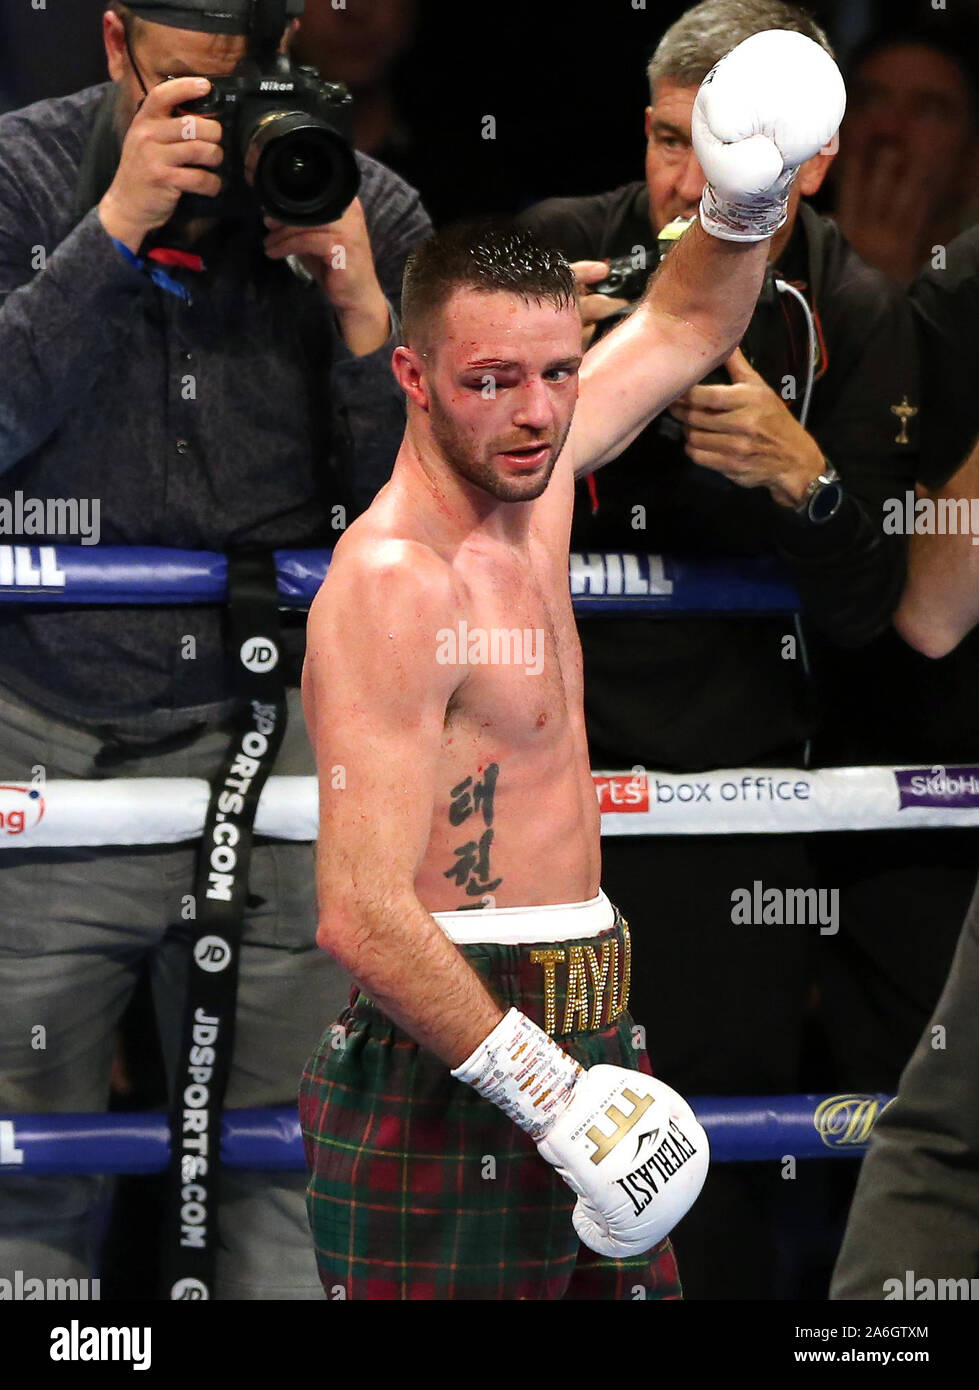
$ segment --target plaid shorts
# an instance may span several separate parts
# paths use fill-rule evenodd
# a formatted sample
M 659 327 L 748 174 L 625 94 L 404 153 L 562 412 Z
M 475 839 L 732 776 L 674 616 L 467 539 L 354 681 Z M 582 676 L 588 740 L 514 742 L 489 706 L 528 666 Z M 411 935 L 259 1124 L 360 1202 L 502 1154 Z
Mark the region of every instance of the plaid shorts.
M 355 989 L 350 1004 L 323 1038 L 306 1066 L 300 1090 L 300 1117 L 310 1175 L 307 1202 L 319 1273 L 328 1298 L 367 1299 L 679 1299 L 683 1297 L 669 1238 L 642 1256 L 619 1260 L 600 1257 L 580 1242 L 570 1220 L 576 1197 L 521 1129 L 470 1087 L 454 1079 L 445 1063 L 417 1044 Z M 460 945 L 459 949 L 503 1008 L 517 1006 L 583 1064 L 612 1063 L 653 1074 L 628 1011 L 629 932 L 617 910 L 614 928 L 597 936 L 546 945 Z

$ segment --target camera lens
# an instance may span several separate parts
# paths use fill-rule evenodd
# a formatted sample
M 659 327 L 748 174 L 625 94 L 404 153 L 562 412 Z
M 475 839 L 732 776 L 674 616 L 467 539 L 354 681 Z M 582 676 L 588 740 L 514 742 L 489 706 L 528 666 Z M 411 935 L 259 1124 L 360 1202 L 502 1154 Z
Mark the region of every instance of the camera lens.
M 265 212 L 283 222 L 301 225 L 317 225 L 334 220 L 349 206 L 359 187 L 359 171 L 353 152 L 340 134 L 318 116 L 295 112 L 266 114 L 246 142 L 244 163 L 246 178 L 256 191 Z
M 289 199 L 300 202 L 316 198 L 324 187 L 329 186 L 333 176 L 330 158 L 314 141 L 300 137 L 295 137 L 282 141 L 270 150 L 264 174 L 266 181 L 274 186 Z

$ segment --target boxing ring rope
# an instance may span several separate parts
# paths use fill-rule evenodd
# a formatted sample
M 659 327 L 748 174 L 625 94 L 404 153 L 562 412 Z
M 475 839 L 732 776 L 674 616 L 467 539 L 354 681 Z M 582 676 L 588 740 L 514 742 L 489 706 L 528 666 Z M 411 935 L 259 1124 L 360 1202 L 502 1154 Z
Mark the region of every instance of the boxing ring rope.
M 600 804 L 603 836 L 724 833 L 779 834 L 855 829 L 967 826 L 979 825 L 979 768 L 952 765 L 947 768 L 869 767 L 801 771 L 797 769 L 750 768 L 681 776 L 640 770 L 592 774 Z M 42 783 L 0 782 L 0 868 L 4 849 L 173 844 L 201 838 L 210 790 L 204 778 L 147 778 L 53 780 Z M 314 776 L 272 776 L 261 794 L 255 825 L 255 833 L 277 839 L 312 842 L 317 838 L 318 787 Z
M 227 595 L 227 557 L 219 553 L 148 547 L 0 545 L 0 603 L 174 605 L 223 602 Z M 708 561 L 643 554 L 605 553 L 570 556 L 569 577 L 576 611 L 631 612 L 641 611 L 734 612 L 770 613 L 798 611 L 798 595 L 773 557 L 718 557 Z M 332 552 L 320 550 L 280 550 L 275 553 L 281 606 L 304 609 L 312 601 L 327 571 Z
M 867 1095 L 728 1097 L 694 1097 L 689 1101 L 709 1137 L 713 1162 L 779 1161 L 790 1155 L 798 1160 L 860 1156 L 865 1150 L 875 1121 L 891 1097 L 876 1093 Z M 78 1115 L 19 1115 L 0 1118 L 0 1173 L 14 1176 L 28 1174 L 152 1173 L 166 1170 L 170 1154 L 168 1120 L 162 1113 Z M 221 1162 L 230 1167 L 266 1171 L 300 1171 L 306 1167 L 295 1107 L 225 1110 L 222 1119 Z
M 821 769 L 731 769 L 680 775 L 637 769 L 593 774 L 602 815 L 602 834 L 796 833 L 800 831 L 979 824 L 979 768 L 858 767 Z M 0 848 L 176 843 L 201 837 L 209 794 L 208 782 L 190 777 L 0 783 Z M 228 591 L 225 555 L 157 548 L 0 545 L 0 603 L 173 605 L 223 602 Z M 793 614 L 799 599 L 776 560 L 764 557 L 692 561 L 681 557 L 609 553 L 570 556 L 569 579 L 576 612 Z M 693 1098 L 690 1102 L 709 1135 L 714 1161 L 765 1161 L 861 1155 L 888 1096 L 869 1094 Z M 0 1177 L 42 1173 L 144 1173 L 164 1170 L 169 1156 L 167 1116 L 139 1112 L 131 1115 L 0 1115 Z M 229 1166 L 265 1170 L 299 1170 L 305 1166 L 296 1112 L 290 1107 L 223 1112 L 221 1157 Z M 317 779 L 311 777 L 270 777 L 258 806 L 256 834 L 312 842 L 317 834 Z M 283 608 L 307 608 L 327 572 L 329 551 L 276 551 L 280 601 Z

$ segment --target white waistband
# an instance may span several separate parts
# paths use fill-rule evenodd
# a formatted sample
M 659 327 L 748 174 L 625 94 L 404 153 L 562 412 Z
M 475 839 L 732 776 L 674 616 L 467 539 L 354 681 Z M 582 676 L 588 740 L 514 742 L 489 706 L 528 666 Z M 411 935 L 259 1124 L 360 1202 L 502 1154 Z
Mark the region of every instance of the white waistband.
M 524 944 L 543 943 L 589 937 L 611 929 L 615 922 L 615 908 L 601 889 L 596 897 L 584 902 L 521 907 L 487 908 L 441 912 L 431 914 L 452 941 L 458 944 Z

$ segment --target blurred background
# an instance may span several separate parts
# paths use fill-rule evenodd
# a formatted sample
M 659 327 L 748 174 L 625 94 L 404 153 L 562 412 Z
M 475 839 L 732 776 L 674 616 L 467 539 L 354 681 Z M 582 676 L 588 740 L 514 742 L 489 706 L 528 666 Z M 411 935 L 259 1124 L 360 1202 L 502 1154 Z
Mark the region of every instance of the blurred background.
M 643 153 L 642 111 L 648 100 L 643 68 L 659 36 L 689 5 L 670 0 L 606 0 L 585 24 L 582 10 L 543 2 L 475 9 L 452 0 L 347 0 L 344 9 L 335 9 L 329 0 L 308 0 L 297 56 L 318 66 L 324 77 L 348 83 L 358 102 L 357 146 L 390 165 L 418 187 L 435 222 L 474 214 L 514 212 L 546 196 L 594 193 L 641 176 Z M 40 10 L 29 0 L 0 0 L 0 111 L 106 80 L 100 25 L 103 0 L 50 1 Z M 827 30 L 843 66 L 868 35 L 937 16 L 932 0 L 816 0 L 806 7 Z M 941 6 L 951 22 L 979 15 L 979 0 L 949 0 Z M 485 116 L 495 118 L 495 139 L 483 138 Z
M 416 186 L 436 225 L 465 216 L 516 213 L 545 198 L 603 192 L 643 177 L 643 112 L 649 100 L 644 68 L 661 34 L 691 5 L 673 0 L 602 0 L 585 23 L 585 7 L 534 1 L 506 6 L 467 7 L 456 0 L 344 0 L 309 0 L 293 56 L 350 87 L 355 99 L 355 143 Z M 979 104 L 975 76 L 979 0 L 815 0 L 806 7 L 827 31 L 848 81 L 849 102 L 836 163 L 814 206 L 834 215 L 864 260 L 907 284 L 935 241 L 947 241 L 979 216 Z M 105 0 L 0 0 L 0 112 L 79 90 L 107 80 L 100 21 Z M 153 1206 L 157 1177 L 122 1179 L 105 1250 L 103 1297 L 151 1297 L 156 1282 L 150 1252 L 158 1221 Z M 784 1246 L 779 1253 L 782 1296 L 822 1298 L 841 1235 L 802 1197 L 784 1224 Z M 130 1007 L 114 1083 L 114 1109 L 137 1110 L 162 1105 L 164 1078 L 145 988 Z M 899 151 L 920 185 L 912 206 L 932 212 L 918 231 L 901 221 L 895 243 L 879 234 L 893 206 L 886 185 L 869 185 L 868 175 L 886 147 Z M 887 40 L 920 22 L 946 30 L 937 47 L 895 55 Z M 967 665 L 961 687 L 969 696 L 960 723 L 974 728 L 974 665 Z M 844 1186 L 838 1207 L 844 1212 L 853 1175 L 837 1165 L 831 1179 Z M 826 1058 L 810 1058 L 813 1090 L 825 1085 Z M 971 884 L 975 858 L 970 842 L 964 878 Z

